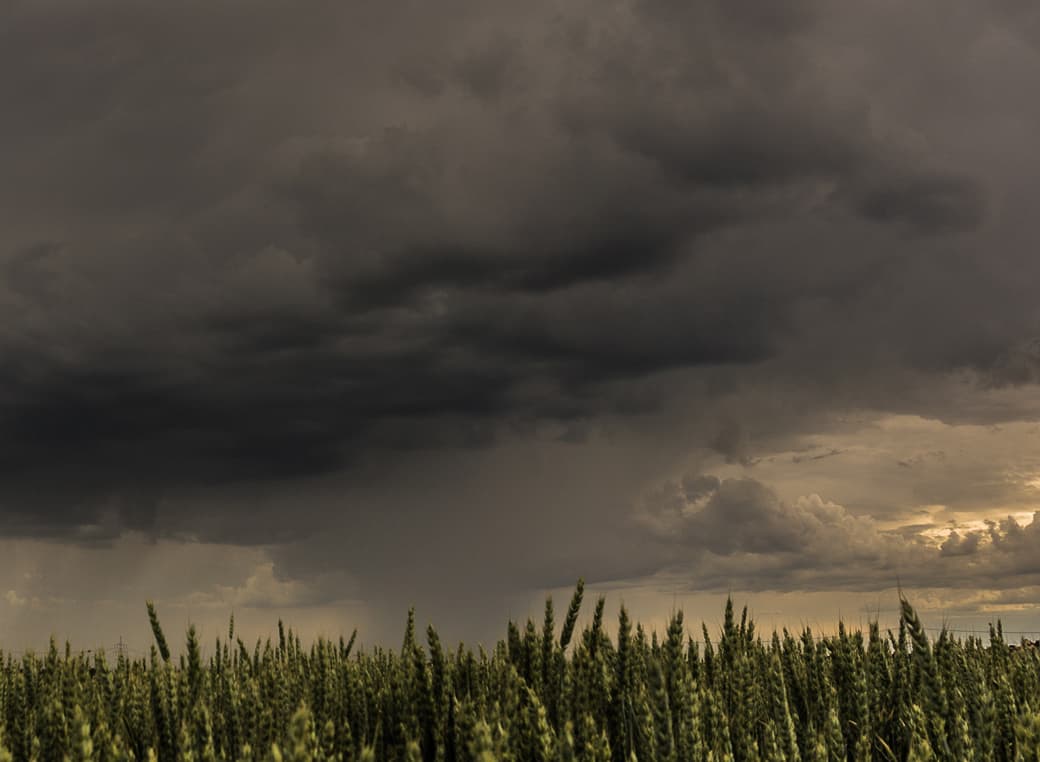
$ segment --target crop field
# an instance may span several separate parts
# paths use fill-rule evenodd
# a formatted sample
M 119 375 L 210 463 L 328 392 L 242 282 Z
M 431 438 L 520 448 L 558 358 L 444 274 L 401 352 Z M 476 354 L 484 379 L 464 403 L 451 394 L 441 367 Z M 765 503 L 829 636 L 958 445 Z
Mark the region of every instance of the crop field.
M 508 624 L 506 637 L 491 650 L 444 646 L 432 626 L 420 635 L 410 612 L 401 649 L 355 649 L 355 638 L 304 645 L 279 623 L 279 640 L 248 645 L 234 635 L 234 620 L 206 658 L 192 627 L 181 655 L 173 658 L 153 605 L 147 605 L 155 638 L 149 658 L 114 661 L 52 646 L 46 655 L 4 656 L 0 677 L 0 757 L 4 760 L 475 760 L 585 760 L 600 762 L 711 760 L 958 760 L 1009 762 L 1040 759 L 1040 653 L 1033 645 L 1008 646 L 998 628 L 986 639 L 929 638 L 910 604 L 905 602 L 896 632 L 840 630 L 827 638 L 808 631 L 764 634 L 728 604 L 721 633 L 688 630 L 681 614 L 674 615 L 664 633 L 648 633 L 621 611 L 616 627 L 606 627 L 603 598 L 579 632 L 583 590 L 580 582 L 559 627 L 549 600 L 542 623 Z

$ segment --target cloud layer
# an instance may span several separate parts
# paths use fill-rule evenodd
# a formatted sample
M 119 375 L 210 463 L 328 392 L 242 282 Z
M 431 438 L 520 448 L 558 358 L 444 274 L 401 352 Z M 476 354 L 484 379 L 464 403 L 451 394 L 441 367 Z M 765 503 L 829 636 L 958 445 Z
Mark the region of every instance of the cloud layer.
M 332 3 L 145 2 L 12 2 L 0 30 L 0 91 L 11 115 L 0 124 L 0 206 L 8 211 L 0 238 L 0 525 L 4 537 L 112 549 L 126 536 L 264 549 L 233 585 L 237 601 L 333 601 L 348 579 L 358 596 L 396 606 L 420 588 L 431 600 L 501 596 L 574 578 L 633 580 L 709 553 L 725 574 L 747 586 L 839 584 L 864 589 L 897 568 L 906 578 L 1035 582 L 1023 560 L 1035 525 L 958 529 L 940 543 L 888 525 L 929 504 L 993 519 L 1028 510 L 1031 461 L 1015 481 L 986 482 L 997 444 L 939 488 L 934 430 L 912 449 L 887 445 L 921 494 L 901 502 L 846 470 L 850 417 L 875 422 L 915 416 L 953 425 L 1023 424 L 1037 419 L 1038 261 L 1033 253 L 1040 111 L 1027 96 L 1040 71 L 1040 14 L 1023 3 L 925 2 L 909 10 L 878 0 L 843 9 L 821 2 L 623 0 L 619 3 L 387 2 L 370 8 Z M 720 476 L 664 497 L 644 516 L 655 531 L 631 537 L 632 503 L 652 485 L 685 473 Z M 802 462 L 775 457 L 821 458 L 820 484 L 785 494 Z M 813 435 L 830 445 L 795 454 Z

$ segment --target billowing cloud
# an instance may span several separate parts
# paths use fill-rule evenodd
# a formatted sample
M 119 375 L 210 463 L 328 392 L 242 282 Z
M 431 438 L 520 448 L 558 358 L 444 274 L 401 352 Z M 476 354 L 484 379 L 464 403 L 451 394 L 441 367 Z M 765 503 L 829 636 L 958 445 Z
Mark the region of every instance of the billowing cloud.
M 811 494 L 786 503 L 774 491 L 755 479 L 719 479 L 709 474 L 666 483 L 644 497 L 633 519 L 661 541 L 664 550 L 658 572 L 672 579 L 685 579 L 690 590 L 868 590 L 900 584 L 919 589 L 963 588 L 1006 591 L 1040 584 L 1040 511 L 1024 522 L 1011 516 L 986 521 L 982 528 L 954 527 L 928 522 L 886 528 L 869 516 L 855 516 L 843 506 Z

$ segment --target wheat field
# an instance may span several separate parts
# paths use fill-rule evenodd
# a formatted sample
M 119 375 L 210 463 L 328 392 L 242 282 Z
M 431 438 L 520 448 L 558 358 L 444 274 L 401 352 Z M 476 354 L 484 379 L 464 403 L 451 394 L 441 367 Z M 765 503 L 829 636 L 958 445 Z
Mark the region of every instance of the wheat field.
M 148 658 L 106 660 L 104 653 L 88 655 L 52 645 L 47 655 L 4 656 L 0 676 L 0 760 L 273 760 L 546 761 L 629 762 L 633 760 L 796 761 L 932 760 L 1010 762 L 1040 759 L 1040 652 L 1033 644 L 1007 645 L 998 624 L 986 641 L 943 633 L 931 641 L 911 605 L 904 601 L 897 631 L 850 631 L 843 626 L 832 636 L 783 631 L 764 636 L 728 602 L 721 633 L 690 632 L 678 612 L 663 633 L 648 633 L 621 609 L 616 629 L 606 627 L 602 597 L 579 632 L 583 587 L 580 581 L 559 628 L 549 599 L 543 622 L 509 623 L 506 635 L 492 650 L 444 647 L 432 625 L 421 638 L 410 611 L 401 649 L 355 649 L 356 632 L 348 641 L 319 640 L 307 647 L 279 622 L 279 639 L 247 645 L 234 634 L 234 620 L 206 659 L 193 627 L 189 629 L 182 655 L 173 658 L 153 604 L 147 606 L 155 641 Z

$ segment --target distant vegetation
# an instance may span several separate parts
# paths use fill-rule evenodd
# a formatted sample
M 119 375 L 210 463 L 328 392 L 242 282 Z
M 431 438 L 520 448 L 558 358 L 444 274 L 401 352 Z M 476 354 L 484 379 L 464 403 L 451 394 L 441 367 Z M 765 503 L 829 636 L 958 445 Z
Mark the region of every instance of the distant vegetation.
M 745 614 L 738 618 L 728 603 L 722 632 L 712 639 L 703 627 L 694 640 L 677 613 L 663 634 L 648 633 L 621 611 L 615 637 L 607 637 L 601 598 L 588 625 L 576 632 L 583 589 L 580 582 L 559 629 L 549 600 L 543 623 L 508 624 L 507 637 L 492 650 L 446 649 L 431 626 L 420 644 L 410 613 L 401 650 L 354 650 L 354 642 L 320 640 L 305 650 L 297 636 L 279 626 L 279 640 L 248 646 L 235 636 L 233 619 L 226 639 L 218 637 L 212 657 L 204 659 L 193 627 L 188 631 L 185 655 L 173 660 L 153 605 L 147 605 L 156 642 L 149 658 L 106 661 L 103 653 L 90 656 L 52 647 L 46 655 L 5 656 L 0 675 L 0 760 L 349 760 L 502 761 L 759 760 L 765 761 L 916 760 L 1011 762 L 1040 759 L 1040 654 L 1035 647 L 1008 647 L 997 627 L 987 641 L 955 639 L 945 632 L 930 642 L 913 608 L 904 601 L 898 632 L 840 630 L 836 636 L 781 632 L 762 638 Z

